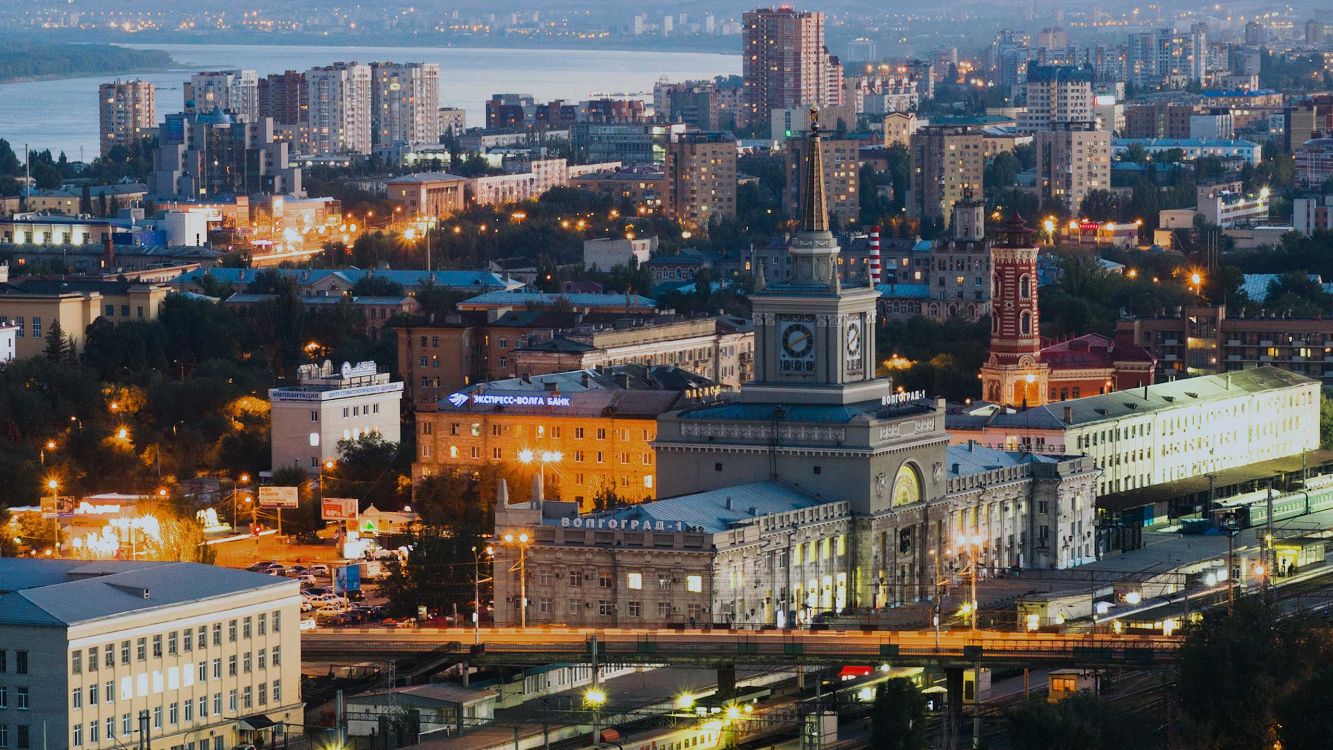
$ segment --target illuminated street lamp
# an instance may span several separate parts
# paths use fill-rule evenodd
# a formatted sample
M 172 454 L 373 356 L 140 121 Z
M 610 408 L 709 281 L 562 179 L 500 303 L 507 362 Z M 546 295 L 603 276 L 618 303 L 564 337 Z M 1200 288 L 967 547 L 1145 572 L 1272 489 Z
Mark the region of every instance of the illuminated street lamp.
M 599 684 L 596 666 L 594 662 L 593 671 L 593 685 L 583 694 L 583 704 L 592 710 L 593 718 L 593 747 L 599 746 L 601 731 L 600 727 L 601 711 L 608 699 L 606 693 Z
M 503 541 L 507 544 L 514 545 L 518 548 L 519 554 L 518 570 L 520 581 L 520 628 L 526 628 L 526 612 L 527 608 L 526 585 L 526 549 L 532 539 L 527 532 L 508 532 L 503 537 Z
M 474 644 L 480 644 L 479 626 L 480 622 L 480 609 L 481 605 L 480 598 L 480 569 L 481 559 L 484 555 L 488 560 L 494 556 L 494 550 L 492 546 L 488 545 L 483 548 L 473 546 L 471 550 L 474 556 L 474 611 L 473 615 L 474 633 Z
M 528 466 L 534 462 L 539 462 L 539 471 L 541 495 L 544 499 L 545 476 L 544 474 L 547 464 L 559 464 L 563 459 L 563 453 L 559 451 L 535 451 L 525 447 L 519 451 L 517 456 L 520 463 Z
M 971 572 L 970 587 L 970 601 L 963 605 L 962 613 L 969 617 L 971 630 L 974 634 L 977 629 L 977 621 L 978 609 L 976 588 L 979 571 L 980 553 L 985 541 L 984 537 L 978 533 L 974 535 L 963 535 L 959 541 L 959 546 L 967 548 L 970 561 Z

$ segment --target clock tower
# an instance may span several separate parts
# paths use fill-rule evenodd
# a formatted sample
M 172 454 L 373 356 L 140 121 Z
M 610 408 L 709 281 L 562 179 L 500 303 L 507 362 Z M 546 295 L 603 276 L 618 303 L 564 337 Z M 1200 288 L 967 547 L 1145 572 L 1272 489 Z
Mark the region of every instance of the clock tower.
M 875 377 L 874 329 L 877 294 L 867 277 L 864 286 L 842 289 L 837 271 L 839 247 L 828 226 L 822 141 L 816 113 L 812 112 L 806 162 L 802 166 L 801 214 L 799 228 L 788 244 L 791 272 L 787 281 L 767 286 L 762 265 L 756 269 L 756 288 L 751 297 L 756 331 L 756 369 L 754 381 L 742 389 L 742 400 L 749 402 L 795 402 L 815 404 L 848 404 L 877 399 L 885 392 L 888 383 Z

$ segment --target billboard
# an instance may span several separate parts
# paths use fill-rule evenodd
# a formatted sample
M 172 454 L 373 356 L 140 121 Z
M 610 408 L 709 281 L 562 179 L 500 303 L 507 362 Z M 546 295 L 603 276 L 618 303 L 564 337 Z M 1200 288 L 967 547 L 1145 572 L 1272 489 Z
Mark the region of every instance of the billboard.
M 68 496 L 53 497 L 49 496 L 40 498 L 40 507 L 41 517 L 45 519 L 54 519 L 61 515 L 67 515 L 73 513 L 75 508 L 75 498 Z
M 294 486 L 260 486 L 258 490 L 258 501 L 260 507 L 271 508 L 280 508 L 295 509 L 299 507 L 298 488 Z
M 358 501 L 354 498 L 338 498 L 326 497 L 321 500 L 321 516 L 324 521 L 336 521 L 355 520 L 358 515 Z
M 334 567 L 333 590 L 335 594 L 346 594 L 350 592 L 360 590 L 360 567 L 356 564 Z

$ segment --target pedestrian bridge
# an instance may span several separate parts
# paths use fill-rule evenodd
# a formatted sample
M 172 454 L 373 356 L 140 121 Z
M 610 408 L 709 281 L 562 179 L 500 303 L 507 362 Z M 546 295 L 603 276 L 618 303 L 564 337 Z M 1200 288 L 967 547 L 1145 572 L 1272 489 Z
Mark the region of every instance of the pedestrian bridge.
M 536 627 L 528 628 L 484 628 L 478 633 L 466 628 L 348 628 L 307 631 L 302 634 L 303 653 L 307 658 L 435 656 L 442 662 L 466 662 L 477 664 L 532 665 L 591 661 L 595 643 L 598 662 L 660 665 L 890 663 L 896 666 L 1095 667 L 1164 668 L 1173 664 L 1182 640 L 1179 636 L 1102 634 L 1023 633 L 959 630 L 931 631 L 793 630 L 789 631 L 571 628 Z

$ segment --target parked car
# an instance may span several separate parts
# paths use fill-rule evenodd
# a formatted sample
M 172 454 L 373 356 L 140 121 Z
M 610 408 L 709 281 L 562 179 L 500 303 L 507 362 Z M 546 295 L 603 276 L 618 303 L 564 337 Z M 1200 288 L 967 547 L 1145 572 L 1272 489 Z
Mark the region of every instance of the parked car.
M 313 619 L 301 619 L 299 629 L 302 630 L 312 630 L 316 629 L 317 625 L 316 621 Z
M 285 576 L 286 570 L 284 566 L 280 565 L 276 565 L 269 568 L 265 571 L 269 576 L 281 577 Z
M 317 581 L 315 576 L 308 573 L 302 573 L 296 576 L 297 580 L 303 585 L 314 585 Z
M 309 587 L 302 594 L 310 597 L 333 593 L 331 589 L 327 587 Z
M 303 599 L 300 605 L 300 612 L 305 613 L 313 612 L 314 608 L 314 604 L 310 601 L 306 599 Z
M 330 575 L 330 570 L 328 566 L 323 564 L 316 564 L 309 567 L 306 572 L 313 575 L 326 577 Z

